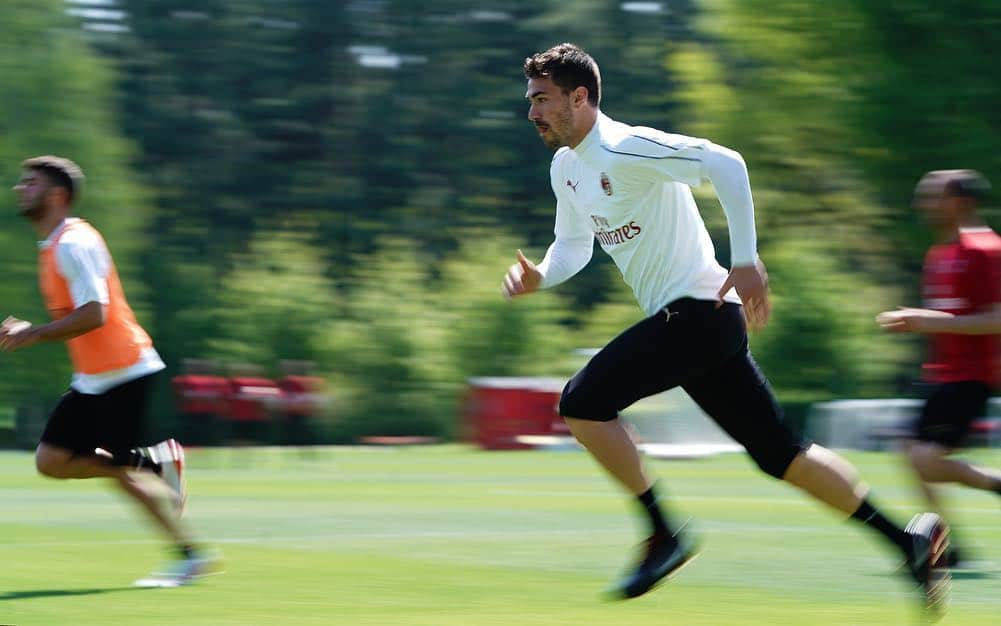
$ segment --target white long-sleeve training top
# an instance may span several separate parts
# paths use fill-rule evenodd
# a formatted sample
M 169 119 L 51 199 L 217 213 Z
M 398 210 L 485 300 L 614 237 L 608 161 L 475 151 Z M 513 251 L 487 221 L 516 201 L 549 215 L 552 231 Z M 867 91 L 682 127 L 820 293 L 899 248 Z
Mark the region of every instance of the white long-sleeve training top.
M 612 258 L 648 316 L 680 297 L 714 300 L 728 273 L 716 260 L 714 246 L 690 191 L 705 178 L 713 184 L 728 220 L 732 265 L 751 265 L 757 260 L 753 204 L 746 166 L 739 154 L 709 141 L 616 122 L 599 112 L 595 125 L 580 144 L 573 148 L 563 147 L 556 152 L 551 165 L 551 183 L 557 202 L 554 240 L 538 267 L 543 275 L 542 288 L 558 285 L 580 271 L 591 260 L 594 238 Z M 732 288 L 724 299 L 734 302 L 741 302 Z

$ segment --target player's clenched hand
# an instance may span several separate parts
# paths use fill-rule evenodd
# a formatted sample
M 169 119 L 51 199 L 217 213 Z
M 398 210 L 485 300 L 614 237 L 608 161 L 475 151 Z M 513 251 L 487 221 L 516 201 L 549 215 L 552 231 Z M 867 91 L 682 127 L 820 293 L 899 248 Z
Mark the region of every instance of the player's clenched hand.
M 525 257 L 521 250 L 517 251 L 518 262 L 512 265 L 509 269 L 503 283 L 502 291 L 506 299 L 534 292 L 538 289 L 542 279 L 542 275 L 534 264 Z
M 724 296 L 731 288 L 735 289 L 743 304 L 743 309 L 748 328 L 752 330 L 763 328 L 769 320 L 771 308 L 768 290 L 768 278 L 766 268 L 759 259 L 755 265 L 732 267 L 727 278 L 717 294 L 718 300 L 717 307 L 722 305 Z
M 12 351 L 29 344 L 33 342 L 33 336 L 29 331 L 32 327 L 32 323 L 9 316 L 0 325 L 0 349 L 7 351 Z

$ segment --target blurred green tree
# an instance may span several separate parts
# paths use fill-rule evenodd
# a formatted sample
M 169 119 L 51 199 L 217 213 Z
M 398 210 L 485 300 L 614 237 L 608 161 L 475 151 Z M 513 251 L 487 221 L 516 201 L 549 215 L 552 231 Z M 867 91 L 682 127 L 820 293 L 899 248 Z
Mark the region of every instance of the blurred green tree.
M 136 306 L 172 369 L 182 357 L 210 355 L 262 363 L 286 356 L 315 358 L 353 400 L 351 428 L 447 433 L 448 406 L 468 375 L 569 374 L 575 364 L 572 348 L 599 346 L 641 316 L 612 263 L 601 253 L 571 283 L 538 297 L 504 304 L 495 292 L 517 246 L 539 257 L 552 236 L 553 202 L 547 175 L 548 154 L 525 119 L 523 57 L 561 41 L 576 41 L 594 54 L 604 69 L 604 111 L 620 120 L 708 138 L 741 151 L 750 166 L 762 254 L 771 269 L 777 305 L 773 327 L 751 341 L 781 396 L 803 401 L 845 394 L 877 395 L 898 391 L 893 381 L 913 368 L 921 342 L 880 336 L 870 320 L 882 307 L 916 302 L 916 273 L 929 236 L 908 206 L 911 185 L 923 171 L 935 167 L 975 167 L 997 180 L 1000 83 L 991 71 L 1001 7 L 967 0 L 940 6 L 926 0 L 881 3 L 841 0 L 820 4 L 789 0 L 681 0 L 669 3 L 624 3 L 610 0 L 475 2 L 205 0 L 118 0 L 124 15 L 113 30 L 74 29 L 60 2 L 15 0 L 0 27 L 1 151 L 12 165 L 34 152 L 62 152 L 78 158 L 92 179 L 81 210 L 107 233 Z M 8 212 L 2 250 L 11 279 L 1 296 L 39 318 L 30 230 Z M 3 358 L 16 374 L 0 382 L 0 395 L 15 389 L 51 389 L 51 347 Z M 709 188 L 696 191 L 723 263 L 728 261 L 725 220 Z M 102 50 L 113 71 L 91 53 Z
M 263 231 L 256 234 L 247 249 L 229 263 L 232 269 L 223 279 L 217 299 L 218 306 L 213 312 L 202 309 L 200 314 L 213 317 L 217 332 L 208 339 L 208 356 L 221 361 L 253 364 L 272 371 L 280 360 L 327 361 L 318 348 L 324 329 L 334 320 L 343 316 L 342 305 L 325 273 L 326 260 L 317 247 L 304 233 L 302 227 L 281 231 Z

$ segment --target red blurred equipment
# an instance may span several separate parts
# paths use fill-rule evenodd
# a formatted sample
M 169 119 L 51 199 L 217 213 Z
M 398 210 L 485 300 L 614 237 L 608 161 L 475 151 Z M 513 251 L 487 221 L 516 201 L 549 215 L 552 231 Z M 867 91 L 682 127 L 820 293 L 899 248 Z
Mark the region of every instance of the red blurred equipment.
M 281 391 L 275 381 L 266 378 L 245 376 L 236 376 L 229 379 L 230 386 L 229 407 L 227 418 L 233 421 L 244 422 L 248 421 L 263 422 L 270 420 L 273 411 L 279 406 L 281 398 Z
M 225 378 L 218 376 L 194 374 L 184 374 L 172 378 L 172 384 L 177 406 L 181 413 L 188 415 L 204 415 L 221 416 L 227 413 L 228 398 L 231 383 Z
M 471 378 L 465 405 L 465 426 L 468 438 L 485 449 L 524 449 L 537 447 L 531 442 L 532 438 L 559 440 L 567 438 L 570 432 L 557 411 L 564 381 L 552 378 L 502 377 Z

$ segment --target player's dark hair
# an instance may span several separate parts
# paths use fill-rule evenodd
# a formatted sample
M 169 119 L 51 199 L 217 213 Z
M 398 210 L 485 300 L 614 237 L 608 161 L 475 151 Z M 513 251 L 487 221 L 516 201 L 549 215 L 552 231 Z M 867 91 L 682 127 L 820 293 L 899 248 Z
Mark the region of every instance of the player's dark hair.
M 593 106 L 597 107 L 600 101 L 601 78 L 598 66 L 594 59 L 581 48 L 571 43 L 563 43 L 526 58 L 524 62 L 524 73 L 527 78 L 548 78 L 566 94 L 581 85 L 588 90 L 588 102 Z
M 27 159 L 21 163 L 22 168 L 42 172 L 48 179 L 51 185 L 66 189 L 70 205 L 74 203 L 79 197 L 82 191 L 84 176 L 81 168 L 71 160 L 61 157 L 50 155 L 46 155 Z
M 944 187 L 944 194 L 957 197 L 972 198 L 982 203 L 991 193 L 991 185 L 983 175 L 974 170 L 956 170 L 948 173 L 948 178 Z

